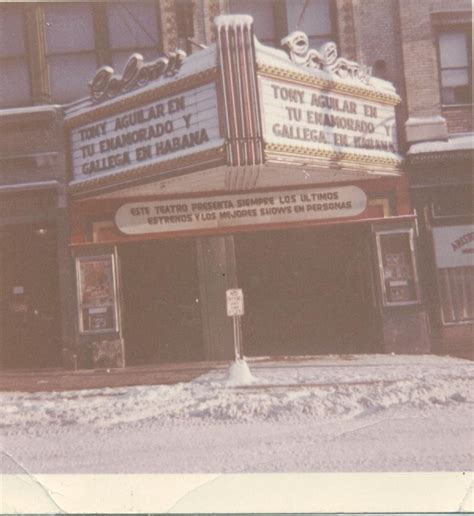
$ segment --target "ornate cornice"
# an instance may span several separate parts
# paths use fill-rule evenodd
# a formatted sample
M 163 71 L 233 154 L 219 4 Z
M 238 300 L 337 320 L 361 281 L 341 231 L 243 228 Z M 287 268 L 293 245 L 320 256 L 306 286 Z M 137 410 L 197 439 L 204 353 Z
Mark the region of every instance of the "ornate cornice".
M 91 107 L 87 111 L 76 115 L 72 115 L 64 120 L 67 128 L 73 128 L 114 114 L 120 111 L 134 108 L 141 104 L 152 102 L 166 96 L 179 93 L 214 81 L 217 77 L 217 68 L 215 67 L 174 81 L 168 82 L 159 87 L 143 91 L 131 96 L 122 97 L 115 101 L 110 103 Z
M 184 169 L 201 164 L 207 164 L 211 161 L 220 161 L 224 162 L 225 156 L 224 147 L 221 146 L 185 156 L 169 159 L 163 162 L 156 164 L 153 163 L 113 174 L 101 175 L 80 182 L 69 184 L 69 191 L 73 194 L 77 194 L 109 185 L 125 183 L 131 180 L 140 179 L 158 174 L 174 171 L 178 172 L 182 169 Z
M 448 5 L 447 8 L 430 12 L 432 24 L 438 27 L 445 27 L 451 25 L 465 25 L 470 24 L 472 16 L 472 11 L 468 9 L 450 9 Z
M 448 162 L 460 162 L 462 161 L 471 162 L 471 166 L 474 159 L 474 149 L 465 149 L 461 150 L 444 151 L 425 153 L 415 154 L 407 156 L 407 164 L 410 166 L 421 166 L 429 164 L 438 163 L 440 164 Z
M 401 100 L 399 96 L 394 93 L 385 93 L 379 90 L 371 90 L 351 84 L 327 80 L 323 78 L 312 76 L 306 73 L 277 67 L 261 63 L 257 63 L 257 69 L 260 75 L 275 79 L 281 79 L 298 84 L 304 84 L 321 89 L 329 89 L 334 92 L 338 92 L 347 94 L 364 99 L 373 100 L 390 105 L 397 105 Z
M 344 162 L 361 164 L 366 165 L 375 165 L 392 168 L 396 171 L 401 168 L 402 163 L 402 159 L 379 157 L 365 154 L 361 155 L 354 153 L 343 153 L 325 149 L 270 143 L 265 143 L 265 155 L 274 154 L 292 156 L 299 156 L 319 158 L 340 163 Z

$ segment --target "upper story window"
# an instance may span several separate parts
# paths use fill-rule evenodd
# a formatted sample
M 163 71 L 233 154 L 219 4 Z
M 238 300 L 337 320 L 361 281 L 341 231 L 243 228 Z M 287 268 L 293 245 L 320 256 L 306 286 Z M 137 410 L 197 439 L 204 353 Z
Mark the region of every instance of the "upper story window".
M 451 30 L 441 30 L 438 35 L 441 89 L 441 100 L 444 105 L 463 104 L 472 103 L 472 55 L 470 30 L 453 29 Z
M 158 15 L 154 3 L 148 2 L 112 2 L 106 4 L 107 23 L 112 66 L 117 70 L 121 70 L 132 53 L 137 52 L 143 55 L 146 60 L 150 60 L 155 58 L 160 39 L 158 27 Z
M 259 41 L 265 44 L 274 46 L 277 38 L 276 23 L 277 12 L 276 11 L 276 3 L 272 0 L 261 0 L 257 2 L 246 0 L 230 0 L 230 12 L 233 14 L 248 14 L 252 16 L 254 20 L 254 32 Z
M 0 6 L 0 98 L 3 107 L 22 106 L 31 104 L 30 81 L 27 60 L 25 23 L 25 13 L 22 6 L 9 4 Z
M 288 26 L 288 33 L 296 29 L 301 30 L 309 36 L 310 45 L 317 46 L 328 41 L 335 41 L 335 31 L 333 25 L 333 16 L 331 12 L 330 0 L 311 0 L 305 4 L 305 0 L 289 0 L 286 4 L 286 10 Z
M 70 3 L 66 4 L 50 4 L 44 6 L 46 41 L 46 53 L 49 73 L 51 96 L 55 103 L 64 103 L 87 95 L 87 79 L 92 77 L 98 65 L 95 49 L 95 42 L 92 5 L 84 3 Z
M 294 30 L 301 30 L 307 34 L 312 45 L 317 46 L 327 41 L 335 41 L 334 3 L 329 0 L 289 0 L 283 2 L 276 0 L 230 0 L 230 12 L 234 14 L 248 14 L 253 17 L 255 34 L 260 41 L 265 44 L 279 47 L 280 40 Z
M 148 60 L 155 59 L 162 49 L 158 1 L 136 1 L 112 2 L 34 2 L 0 5 L 0 107 L 24 106 L 50 99 L 54 103 L 66 103 L 88 95 L 88 83 L 99 66 L 110 65 L 120 72 L 129 56 L 138 51 Z

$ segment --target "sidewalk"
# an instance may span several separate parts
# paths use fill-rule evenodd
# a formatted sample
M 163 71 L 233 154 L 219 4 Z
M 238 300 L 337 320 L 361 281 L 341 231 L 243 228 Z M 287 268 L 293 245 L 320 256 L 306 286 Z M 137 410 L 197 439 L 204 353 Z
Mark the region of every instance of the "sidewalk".
M 226 373 L 232 361 L 192 362 L 157 364 L 127 367 L 122 369 L 105 369 L 72 371 L 60 368 L 31 370 L 8 370 L 0 372 L 0 392 L 20 391 L 25 392 L 58 392 L 74 390 L 109 388 L 143 385 L 170 385 L 190 381 L 210 371 Z M 373 367 L 386 359 L 387 362 L 396 364 L 400 367 L 401 356 L 383 355 L 331 355 L 309 356 L 253 357 L 247 359 L 252 371 L 258 371 L 264 369 L 268 371 L 284 368 L 288 368 L 288 380 L 293 375 L 289 370 L 320 367 L 324 370 L 338 366 L 352 366 Z M 329 385 L 322 380 L 323 375 L 330 384 L 334 382 L 334 378 L 323 374 L 313 386 L 311 381 L 307 386 L 320 387 Z M 267 389 L 278 386 L 266 384 L 241 387 L 246 390 Z M 375 382 L 373 377 L 352 379 L 353 385 Z M 422 364 L 429 357 L 436 362 L 442 362 L 444 357 L 432 355 L 419 356 Z M 299 385 L 289 381 L 284 383 L 288 389 Z M 381 383 L 391 383 L 381 378 L 375 381 Z M 416 355 L 411 355 L 411 360 L 416 359 Z
M 197 362 L 193 363 L 182 363 L 156 364 L 144 366 L 135 366 L 119 369 L 81 370 L 76 371 L 61 369 L 15 370 L 0 372 L 0 391 L 45 392 L 90 389 L 109 387 L 120 387 L 140 385 L 162 385 L 175 384 L 181 382 L 188 382 L 212 369 L 220 367 L 227 367 L 227 363 Z

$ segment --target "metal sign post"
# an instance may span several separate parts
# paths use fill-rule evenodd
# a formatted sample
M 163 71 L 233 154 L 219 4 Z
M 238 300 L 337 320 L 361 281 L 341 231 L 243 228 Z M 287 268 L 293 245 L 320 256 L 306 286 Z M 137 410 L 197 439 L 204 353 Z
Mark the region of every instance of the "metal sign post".
M 232 316 L 233 320 L 234 345 L 235 359 L 236 361 L 243 360 L 242 345 L 241 316 L 244 315 L 244 302 L 242 289 L 229 289 L 226 291 L 227 311 L 227 315 Z

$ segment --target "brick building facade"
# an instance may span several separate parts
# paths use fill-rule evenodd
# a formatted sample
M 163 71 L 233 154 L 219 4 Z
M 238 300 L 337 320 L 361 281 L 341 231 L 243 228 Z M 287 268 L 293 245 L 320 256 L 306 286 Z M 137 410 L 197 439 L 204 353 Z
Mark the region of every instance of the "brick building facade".
M 0 83 L 0 127 L 2 132 L 0 181 L 2 244 L 2 296 L 1 300 L 2 358 L 5 367 L 31 367 L 65 364 L 69 367 L 91 365 L 90 358 L 85 357 L 77 333 L 78 320 L 75 272 L 70 243 L 74 233 L 73 194 L 68 138 L 63 123 L 68 104 L 88 95 L 87 83 L 100 66 L 110 65 L 119 70 L 133 51 L 141 52 L 147 60 L 180 47 L 193 56 L 215 42 L 214 17 L 225 13 L 253 14 L 256 37 L 266 45 L 278 47 L 281 39 L 297 27 L 307 32 L 313 47 L 334 39 L 342 56 L 371 67 L 374 76 L 391 82 L 402 99 L 396 110 L 399 149 L 405 159 L 405 174 L 394 191 L 405 191 L 409 182 L 415 212 L 406 201 L 407 212 L 416 216 L 420 288 L 420 302 L 416 309 L 394 308 L 382 309 L 384 322 L 374 334 L 387 343 L 382 350 L 401 352 L 458 352 L 468 347 L 472 337 L 473 305 L 473 267 L 467 239 L 472 222 L 472 172 L 472 58 L 470 49 L 472 8 L 467 0 L 287 0 L 248 2 L 241 0 L 163 0 L 156 2 L 2 4 L 0 11 L 1 32 L 0 61 L 6 73 Z M 229 261 L 230 236 L 218 242 L 209 237 L 201 239 L 196 252 L 201 276 L 211 276 L 220 255 Z M 215 352 L 219 336 L 229 334 L 228 320 L 215 315 L 214 300 L 201 310 L 208 322 L 203 346 L 214 347 L 213 357 L 227 357 L 228 352 Z M 442 250 L 452 239 L 467 250 L 460 261 L 444 256 Z M 388 344 L 402 328 L 406 333 L 406 346 Z M 49 351 L 39 360 L 38 334 Z M 369 187 L 375 207 L 381 183 Z M 426 341 L 421 335 L 430 334 L 429 343 L 418 348 L 410 340 Z M 235 263 L 222 268 L 222 274 L 235 275 Z M 400 210 L 393 196 L 385 199 L 386 204 Z M 38 262 L 18 259 L 30 255 L 41 256 Z M 240 251 L 251 244 L 241 237 Z M 215 254 L 214 262 L 204 260 L 207 253 Z M 133 250 L 122 261 L 133 261 Z M 265 345 L 260 352 L 272 353 Z M 189 326 L 190 336 L 197 329 Z

